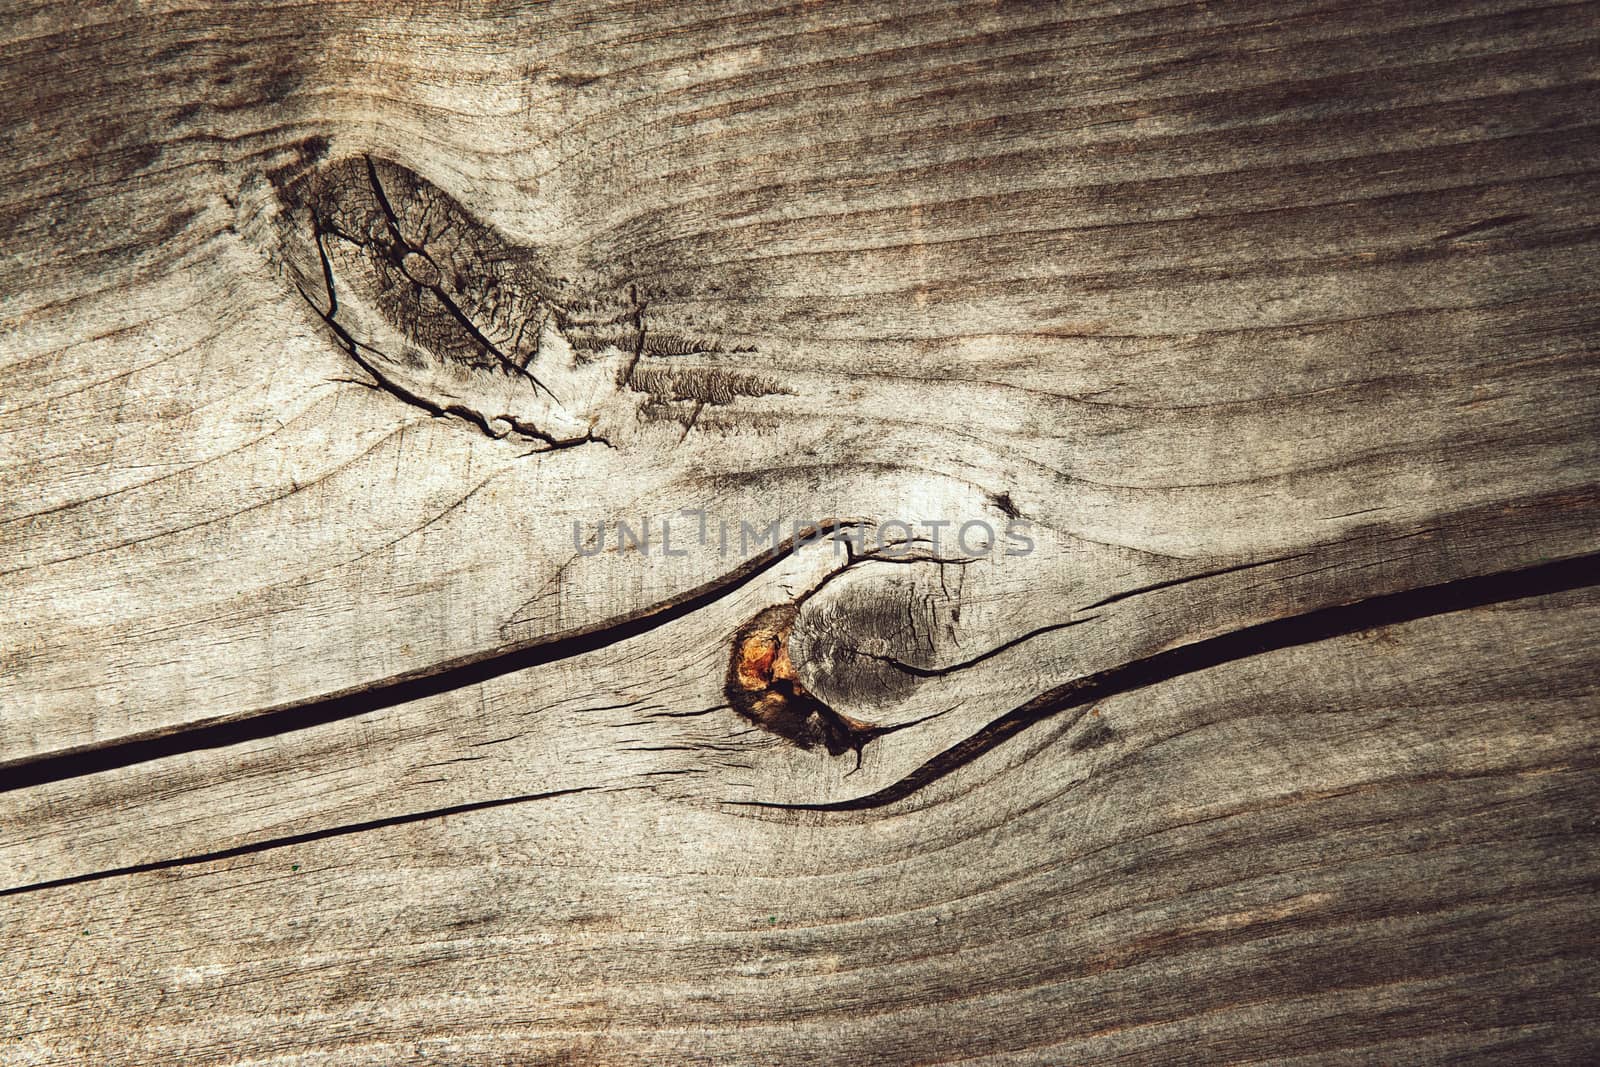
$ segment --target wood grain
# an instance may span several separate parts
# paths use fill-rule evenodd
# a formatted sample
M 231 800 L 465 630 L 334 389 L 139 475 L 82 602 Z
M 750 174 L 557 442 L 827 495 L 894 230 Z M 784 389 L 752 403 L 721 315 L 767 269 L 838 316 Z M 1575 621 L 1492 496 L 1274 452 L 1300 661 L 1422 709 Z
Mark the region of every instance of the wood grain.
M 0 845 L 6 968 L 0 1063 L 1585 1062 L 1595 1055 L 1595 630 L 1600 454 L 1596 303 L 1600 6 L 1509 2 L 709 3 L 248 3 L 214 6 L 12 3 L 0 15 L 5 160 L 0 209 Z M 913 526 L 904 550 L 679 541 L 683 556 L 617 550 L 616 522 L 691 525 L 686 509 L 735 524 Z M 949 538 L 968 522 L 1025 525 L 1031 553 L 973 552 Z M 774 618 L 778 629 L 739 690 L 737 643 Z

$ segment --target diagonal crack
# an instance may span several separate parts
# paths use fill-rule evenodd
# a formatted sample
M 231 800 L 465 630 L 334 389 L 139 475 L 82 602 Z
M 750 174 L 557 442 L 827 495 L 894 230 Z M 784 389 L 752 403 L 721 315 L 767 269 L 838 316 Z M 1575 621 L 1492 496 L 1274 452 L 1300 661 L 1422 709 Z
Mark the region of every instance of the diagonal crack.
M 1033 725 L 1072 709 L 1079 709 L 1074 721 L 1087 712 L 1090 705 L 1118 695 L 1253 656 L 1383 626 L 1485 606 L 1600 585 L 1600 553 L 1592 553 L 1540 565 L 1457 580 L 1386 594 L 1254 625 L 1141 658 L 1066 682 L 1025 702 L 929 760 L 898 781 L 872 793 L 848 800 L 816 804 L 755 801 L 725 801 L 732 806 L 822 811 L 860 811 L 882 807 L 908 797 L 980 757 Z
M 459 689 L 531 667 L 595 651 L 653 630 L 724 599 L 775 566 L 802 544 L 855 523 L 829 518 L 800 531 L 717 578 L 646 609 L 554 635 L 545 635 L 430 665 L 389 678 L 282 705 L 236 713 L 0 764 L 0 793 L 65 780 L 199 750 L 220 748 L 349 718 Z
M 464 803 L 265 839 L 227 848 L 166 859 L 105 869 L 1 889 L 0 897 L 16 895 L 104 880 L 114 877 L 159 871 L 200 864 L 400 825 L 477 811 L 595 791 L 603 791 L 603 787 L 588 786 Z

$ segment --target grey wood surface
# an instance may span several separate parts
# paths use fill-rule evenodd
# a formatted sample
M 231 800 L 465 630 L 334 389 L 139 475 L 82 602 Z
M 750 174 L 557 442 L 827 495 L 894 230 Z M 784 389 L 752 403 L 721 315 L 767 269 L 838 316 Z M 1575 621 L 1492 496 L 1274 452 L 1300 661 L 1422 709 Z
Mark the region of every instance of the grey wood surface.
M 1585 3 L 829 4 L 6 4 L 0 12 L 0 485 L 0 1063 L 1586 1063 L 1600 1054 L 1597 880 L 1600 401 L 1596 312 L 1600 6 Z M 618 550 L 617 520 L 657 530 L 651 552 Z M 689 509 L 734 526 L 731 544 L 693 537 Z M 908 522 L 908 544 L 843 544 Z M 954 537 L 976 521 L 996 532 L 993 552 Z M 740 541 L 777 518 L 781 543 Z

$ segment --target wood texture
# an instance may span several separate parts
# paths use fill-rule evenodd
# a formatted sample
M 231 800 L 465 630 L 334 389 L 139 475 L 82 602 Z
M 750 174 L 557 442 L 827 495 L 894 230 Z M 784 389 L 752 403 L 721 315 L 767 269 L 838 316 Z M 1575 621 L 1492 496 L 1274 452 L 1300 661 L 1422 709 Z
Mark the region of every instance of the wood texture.
M 1589 3 L 869 4 L 273 4 L 9 6 L 0 18 L 5 158 L 0 256 L 0 833 L 1 1063 L 618 1063 L 1589 1062 L 1600 1049 L 1595 914 L 1600 435 L 1596 312 L 1600 8 Z M 907 546 L 698 542 L 689 510 L 791 534 L 826 519 L 839 535 L 908 522 Z M 974 520 L 1028 531 L 1031 553 L 974 552 L 953 535 Z M 615 525 L 667 518 L 681 554 L 617 550 Z

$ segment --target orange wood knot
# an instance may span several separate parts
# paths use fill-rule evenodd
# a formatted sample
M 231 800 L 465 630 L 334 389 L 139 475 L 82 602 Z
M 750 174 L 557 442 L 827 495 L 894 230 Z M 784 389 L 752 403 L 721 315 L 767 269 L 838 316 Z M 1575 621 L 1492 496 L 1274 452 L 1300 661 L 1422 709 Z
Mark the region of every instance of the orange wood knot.
M 800 680 L 789 651 L 789 638 L 799 610 L 795 604 L 782 604 L 764 609 L 736 631 L 724 691 L 733 709 L 763 728 L 808 750 L 820 744 L 835 756 L 853 750 L 859 758 L 863 745 L 888 731 L 833 710 L 810 693 Z

